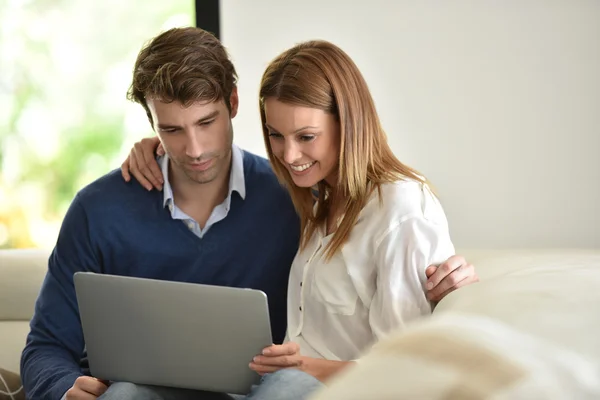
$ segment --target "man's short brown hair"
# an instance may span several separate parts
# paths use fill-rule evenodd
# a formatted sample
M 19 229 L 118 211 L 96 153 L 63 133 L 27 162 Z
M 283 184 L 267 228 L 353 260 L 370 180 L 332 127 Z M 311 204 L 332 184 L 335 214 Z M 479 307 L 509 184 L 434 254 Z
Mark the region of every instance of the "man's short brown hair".
M 222 43 L 212 34 L 199 28 L 191 27 L 174 28 L 164 32 L 157 36 L 144 46 L 138 55 L 133 72 L 133 80 L 127 94 L 127 98 L 140 104 L 144 107 L 151 123 L 153 122 L 147 105 L 146 98 L 154 98 L 167 102 L 177 101 L 186 106 L 198 101 L 204 101 L 213 102 L 223 100 L 231 112 L 230 98 L 232 91 L 236 85 L 237 75 L 234 67 Z

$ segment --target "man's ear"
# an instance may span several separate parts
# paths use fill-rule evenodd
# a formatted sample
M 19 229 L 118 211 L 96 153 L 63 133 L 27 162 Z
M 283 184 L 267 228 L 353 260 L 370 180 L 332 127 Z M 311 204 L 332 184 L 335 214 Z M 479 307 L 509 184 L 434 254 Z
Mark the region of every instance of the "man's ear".
M 237 87 L 234 86 L 231 93 L 230 99 L 230 108 L 231 106 L 230 118 L 234 118 L 237 114 L 239 103 L 239 101 Z

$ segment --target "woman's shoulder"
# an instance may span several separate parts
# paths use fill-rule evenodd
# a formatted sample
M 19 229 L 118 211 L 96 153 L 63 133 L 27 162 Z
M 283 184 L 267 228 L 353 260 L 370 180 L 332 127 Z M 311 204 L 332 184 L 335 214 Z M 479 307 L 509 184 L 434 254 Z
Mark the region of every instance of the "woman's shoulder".
M 400 213 L 411 213 L 419 209 L 425 192 L 430 190 L 427 184 L 413 179 L 409 178 L 393 182 L 382 184 L 379 191 L 375 190 L 372 197 L 377 201 L 384 210 L 394 210 Z
M 369 204 L 373 217 L 379 216 L 383 221 L 396 222 L 412 218 L 441 219 L 446 220 L 439 200 L 427 182 L 423 182 L 409 178 L 393 182 L 382 184 L 379 191 L 375 190 L 372 195 Z

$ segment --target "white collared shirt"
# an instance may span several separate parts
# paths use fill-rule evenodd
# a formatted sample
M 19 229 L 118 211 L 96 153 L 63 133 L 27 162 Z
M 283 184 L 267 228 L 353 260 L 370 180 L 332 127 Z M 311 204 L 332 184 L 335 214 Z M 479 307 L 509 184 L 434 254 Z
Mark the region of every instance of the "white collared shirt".
M 411 180 L 382 185 L 382 205 L 375 190 L 362 212 L 348 240 L 329 262 L 324 262 L 324 248 L 333 235 L 325 236 L 323 230 L 318 230 L 304 249 L 299 251 L 293 263 L 289 280 L 288 297 L 288 334 L 286 339 L 299 343 L 303 356 L 346 361 L 358 358 L 375 343 L 412 320 L 431 313 L 431 303 L 427 300 L 425 285 L 426 279 L 425 270 L 429 265 L 442 262 L 454 254 L 454 247 L 451 241 L 446 217 L 440 203 L 427 186 Z
M 243 151 L 235 145 L 232 145 L 232 156 L 228 195 L 224 201 L 213 209 L 203 229 L 201 229 L 199 224 L 174 204 L 173 192 L 168 178 L 169 158 L 166 154 L 158 161 L 164 178 L 163 192 L 164 196 L 163 205 L 169 208 L 172 218 L 180 220 L 195 234 L 200 238 L 204 236 L 211 226 L 225 218 L 230 210 L 231 198 L 233 191 L 237 191 L 243 200 L 246 194 L 244 174 L 243 157 Z

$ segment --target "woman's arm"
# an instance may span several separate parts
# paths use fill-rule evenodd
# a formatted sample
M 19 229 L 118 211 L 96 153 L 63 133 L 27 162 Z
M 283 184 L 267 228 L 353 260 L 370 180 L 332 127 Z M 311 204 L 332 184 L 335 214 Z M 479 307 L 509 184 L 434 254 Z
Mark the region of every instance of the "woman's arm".
M 439 211 L 434 218 L 417 214 L 399 223 L 378 240 L 378 245 L 375 252 L 375 260 L 377 275 L 377 289 L 369 310 L 369 321 L 374 334 L 380 340 L 396 329 L 403 327 L 406 323 L 431 313 L 432 305 L 428 299 L 426 286 L 427 278 L 425 271 L 429 265 L 441 263 L 453 255 L 455 250 L 451 240 L 443 211 Z

